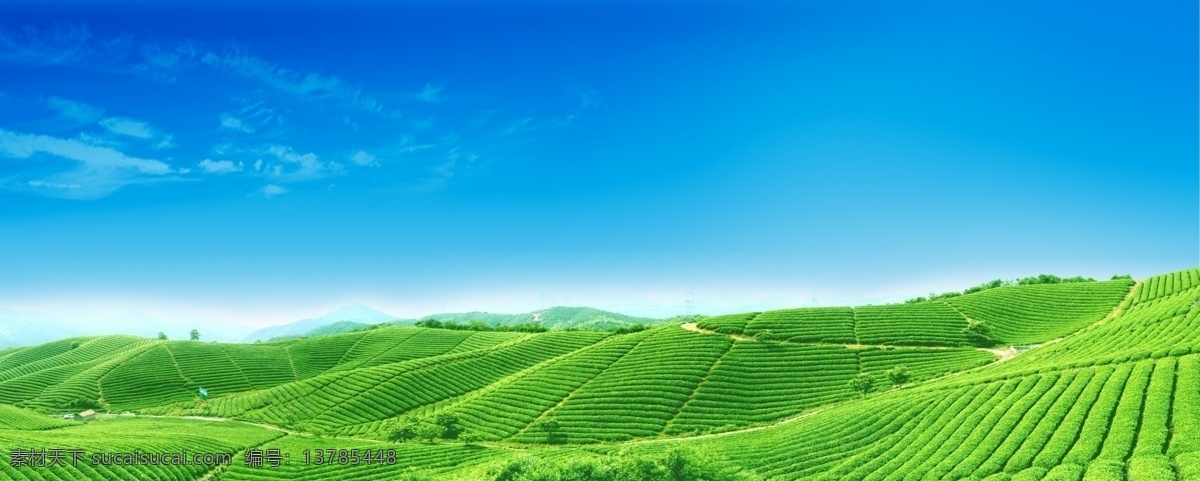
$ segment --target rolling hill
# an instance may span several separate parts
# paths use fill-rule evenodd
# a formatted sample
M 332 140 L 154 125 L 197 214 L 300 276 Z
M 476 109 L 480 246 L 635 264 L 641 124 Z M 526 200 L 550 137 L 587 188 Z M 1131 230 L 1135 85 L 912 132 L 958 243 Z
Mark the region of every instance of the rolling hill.
M 296 337 L 307 335 L 312 331 L 331 324 L 348 322 L 364 325 L 394 321 L 396 317 L 371 308 L 361 304 L 355 303 L 318 317 L 305 319 L 282 325 L 265 327 L 250 333 L 243 338 L 243 342 L 267 341 L 275 338 Z
M 202 449 L 231 454 L 234 463 L 223 467 L 60 466 L 25 472 L 0 462 L 0 473 L 13 478 L 150 477 L 170 479 L 564 479 L 654 479 L 674 473 L 707 473 L 711 479 L 1198 479 L 1200 468 L 1200 268 L 1145 279 L 1057 285 L 1008 286 L 938 301 L 900 305 L 799 309 L 706 318 L 695 324 L 670 324 L 628 334 L 591 331 L 553 331 L 540 334 L 454 331 L 400 326 L 310 338 L 248 345 L 153 340 L 128 336 L 79 337 L 0 353 L 0 450 L 40 447 Z M 392 462 L 302 463 L 297 458 L 307 449 L 393 449 Z M 109 412 L 131 411 L 168 418 L 121 417 L 68 425 L 38 412 L 61 413 L 81 399 L 98 402 Z M 292 464 L 247 467 L 244 456 L 251 447 L 292 453 Z M 985 344 L 964 332 L 974 322 L 990 326 Z M 901 365 L 911 376 L 907 382 L 892 387 L 888 374 Z M 863 394 L 851 388 L 850 380 L 866 375 L 875 383 Z M 209 400 L 196 397 L 198 386 L 209 390 Z

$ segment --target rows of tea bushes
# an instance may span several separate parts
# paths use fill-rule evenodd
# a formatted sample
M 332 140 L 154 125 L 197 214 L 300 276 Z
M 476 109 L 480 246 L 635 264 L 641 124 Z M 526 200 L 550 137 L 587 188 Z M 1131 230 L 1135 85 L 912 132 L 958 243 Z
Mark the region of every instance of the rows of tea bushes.
M 772 333 L 779 338 L 794 342 L 813 342 L 843 344 L 853 344 L 857 342 L 854 331 L 854 314 L 852 309 L 847 307 L 835 307 L 831 308 L 811 308 L 770 311 L 762 313 L 752 318 L 744 328 L 743 333 L 752 336 L 765 331 Z
M 847 398 L 852 395 L 846 383 L 860 371 L 855 351 L 839 346 L 807 346 L 770 342 L 737 342 L 718 364 L 671 424 L 665 434 L 674 435 L 729 426 L 737 426 L 773 420 L 798 413 L 806 409 Z
M 972 320 L 985 322 L 991 327 L 994 339 L 1005 345 L 1033 344 L 1059 338 L 1099 321 L 1111 312 L 1130 291 L 1134 281 L 1122 279 L 1104 282 L 1045 284 L 1018 286 L 1008 286 L 985 290 L 974 294 L 951 298 L 945 301 Z
M 992 363 L 998 358 L 988 351 L 971 348 L 953 348 L 935 349 L 915 347 L 888 347 L 886 348 L 868 348 L 859 350 L 858 355 L 861 371 L 872 375 L 876 381 L 885 384 L 887 383 L 887 371 L 902 366 L 908 371 L 912 381 L 920 381 Z
M 1133 300 L 1137 303 L 1147 302 L 1177 293 L 1192 289 L 1200 285 L 1200 269 L 1190 269 L 1152 277 L 1148 279 L 1139 287 Z
M 256 466 L 246 466 L 244 451 L 219 478 L 223 481 L 308 480 L 315 481 L 402 480 L 420 480 L 449 479 L 453 473 L 469 470 L 478 465 L 512 457 L 512 451 L 461 443 L 441 443 L 437 444 L 409 443 L 398 444 L 346 439 L 288 436 L 265 443 L 259 449 L 277 449 L 291 455 L 290 464 Z M 336 457 L 341 450 L 371 451 L 373 458 L 370 462 L 337 462 Z M 317 450 L 334 450 L 335 462 L 315 464 Z M 305 464 L 304 451 L 309 451 L 311 463 Z M 381 450 L 385 450 L 384 456 L 375 459 Z M 394 449 L 394 457 L 386 451 Z
M 728 336 L 701 335 L 672 326 L 655 330 L 653 335 L 640 343 L 627 354 L 573 392 L 557 406 L 545 413 L 542 418 L 555 420 L 561 427 L 559 431 L 560 439 L 574 443 L 629 440 L 636 437 L 653 436 L 661 432 L 693 395 L 717 362 L 730 348 L 733 342 Z M 548 436 L 531 426 L 511 438 L 516 441 L 533 442 L 545 441 Z
M 16 408 L 8 405 L 0 404 L 0 430 L 38 430 L 58 428 L 72 425 L 71 422 L 37 413 L 29 410 Z
M 0 478 L 15 480 L 83 480 L 87 479 L 170 480 L 198 479 L 215 470 L 214 465 L 149 465 L 93 464 L 90 455 L 98 453 L 177 453 L 185 450 L 189 453 L 214 453 L 235 455 L 249 447 L 280 437 L 285 433 L 239 423 L 180 420 L 138 419 L 110 419 L 76 424 L 58 429 L 34 431 L 28 430 L 11 430 L 0 426 Z M 72 466 L 69 456 L 62 463 L 46 467 L 13 467 L 9 460 L 14 449 L 27 450 L 83 450 L 86 458 Z
M 528 370 L 511 379 L 505 380 L 455 402 L 447 412 L 457 416 L 464 431 L 476 434 L 482 439 L 499 440 L 513 436 L 535 423 L 543 414 L 565 401 L 568 397 L 626 356 L 632 350 L 651 336 L 663 331 L 640 331 L 631 335 L 613 336 L 598 343 Z
M 942 302 L 930 302 L 928 303 L 900 304 L 873 306 L 861 306 L 854 309 L 857 337 L 862 344 L 963 346 L 972 344 L 962 331 L 967 327 L 967 320 L 950 306 Z
M 759 313 L 753 312 L 750 313 L 715 316 L 703 318 L 697 321 L 697 326 L 702 329 L 710 330 L 724 334 L 744 334 L 747 325 L 749 321 L 756 317 Z
M 316 377 L 243 396 L 214 400 L 211 407 L 217 414 L 244 416 L 249 419 L 319 431 L 334 431 L 344 426 L 368 423 L 394 417 L 418 407 L 438 402 L 474 391 L 529 367 L 595 343 L 608 334 L 600 332 L 552 332 L 527 338 L 521 338 L 489 349 L 440 356 L 347 371 L 330 372 Z
M 862 402 L 852 403 L 773 429 L 696 442 L 720 443 L 736 464 L 745 466 L 766 477 L 790 479 L 822 476 L 826 479 L 976 478 L 1057 472 L 1093 476 L 1116 472 L 1118 479 L 1137 473 L 1170 473 L 1166 479 L 1174 479 L 1174 462 L 1182 469 L 1191 466 L 1187 450 L 1171 458 L 1171 444 L 1195 442 L 1195 433 L 1177 442 L 1171 436 L 1173 415 L 1184 408 L 1170 404 L 1181 392 L 1175 380 L 1175 357 L 1022 377 L 950 390 L 903 390 L 890 397 L 878 396 Z

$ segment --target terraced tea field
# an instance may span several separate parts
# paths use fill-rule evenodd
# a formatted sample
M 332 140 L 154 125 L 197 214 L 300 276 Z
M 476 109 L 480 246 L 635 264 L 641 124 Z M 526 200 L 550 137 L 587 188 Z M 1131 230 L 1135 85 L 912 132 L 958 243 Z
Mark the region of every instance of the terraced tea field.
M 628 334 L 588 331 L 554 331 L 538 334 L 472 332 L 398 327 L 254 345 L 149 340 L 120 336 L 73 339 L 0 353 L 0 441 L 0 449 L 55 447 L 103 450 L 190 449 L 231 454 L 229 466 L 65 466 L 20 469 L 0 462 L 0 474 L 15 479 L 153 478 L 158 479 L 548 479 L 537 473 L 608 473 L 696 467 L 718 479 L 1200 479 L 1200 270 L 1193 269 L 1142 280 L 1000 287 L 942 300 L 900 305 L 799 309 L 704 318 L 689 329 L 668 325 Z M 80 423 L 53 418 L 79 399 L 99 401 L 108 412 L 131 411 L 168 418 L 118 417 Z M 304 452 L 393 449 L 391 462 L 305 463 Z M 1004 362 L 963 332 L 970 323 L 990 325 L 992 349 L 1032 345 Z M 247 456 L 270 448 L 291 454 L 289 465 L 250 467 Z M 875 382 L 864 394 L 851 388 L 851 380 L 865 374 Z M 895 388 L 888 376 L 902 366 L 910 378 Z M 209 389 L 209 401 L 196 397 L 198 387 Z M 223 421 L 175 416 L 212 416 Z

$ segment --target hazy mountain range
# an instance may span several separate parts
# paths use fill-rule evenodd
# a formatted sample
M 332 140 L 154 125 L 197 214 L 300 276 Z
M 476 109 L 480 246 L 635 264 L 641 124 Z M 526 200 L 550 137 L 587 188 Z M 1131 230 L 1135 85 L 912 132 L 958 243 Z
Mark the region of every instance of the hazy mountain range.
M 0 308 L 0 348 L 42 343 L 68 337 L 103 334 L 129 334 L 146 337 L 155 337 L 160 331 L 172 339 L 187 339 L 192 329 L 197 329 L 205 341 L 239 342 L 251 328 L 232 322 L 186 314 L 134 309 L 105 313 L 83 312 L 52 313 L 19 311 Z
M 656 319 L 626 315 L 588 307 L 555 307 L 527 313 L 511 314 L 483 312 L 445 313 L 405 319 L 356 303 L 317 317 L 303 319 L 290 323 L 257 329 L 228 321 L 185 314 L 137 309 L 100 313 L 90 311 L 59 313 L 21 311 L 0 308 L 0 348 L 38 344 L 68 337 L 105 334 L 128 334 L 153 338 L 161 331 L 171 339 L 187 339 L 191 329 L 198 329 L 202 341 L 239 342 L 267 341 L 280 338 L 311 336 L 351 331 L 379 323 L 412 324 L 425 318 L 464 323 L 475 320 L 495 325 L 511 325 L 537 321 L 549 328 L 565 328 L 569 327 L 607 329 L 631 323 L 654 324 Z

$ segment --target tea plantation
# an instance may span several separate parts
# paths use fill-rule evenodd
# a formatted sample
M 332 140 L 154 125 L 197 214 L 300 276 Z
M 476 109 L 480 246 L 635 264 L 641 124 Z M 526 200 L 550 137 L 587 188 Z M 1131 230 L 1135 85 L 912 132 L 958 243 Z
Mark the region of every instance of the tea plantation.
M 0 352 L 0 454 L 0 477 L 15 479 L 735 479 L 976 479 L 999 480 L 1200 479 L 1200 268 L 1142 280 L 1005 286 L 944 299 L 895 305 L 800 309 L 710 317 L 688 325 L 671 324 L 637 332 L 557 331 L 534 334 L 397 327 L 259 344 L 221 344 L 111 336 L 71 339 Z M 229 465 L 100 465 L 12 466 L 12 451 L 44 448 L 108 452 L 205 452 L 229 454 Z M 102 413 L 133 412 L 81 423 L 54 416 L 92 406 Z M 251 467 L 265 449 L 288 454 L 287 463 Z M 388 453 L 386 457 L 361 462 L 356 452 Z M 316 462 L 317 452 L 333 454 L 334 462 Z

